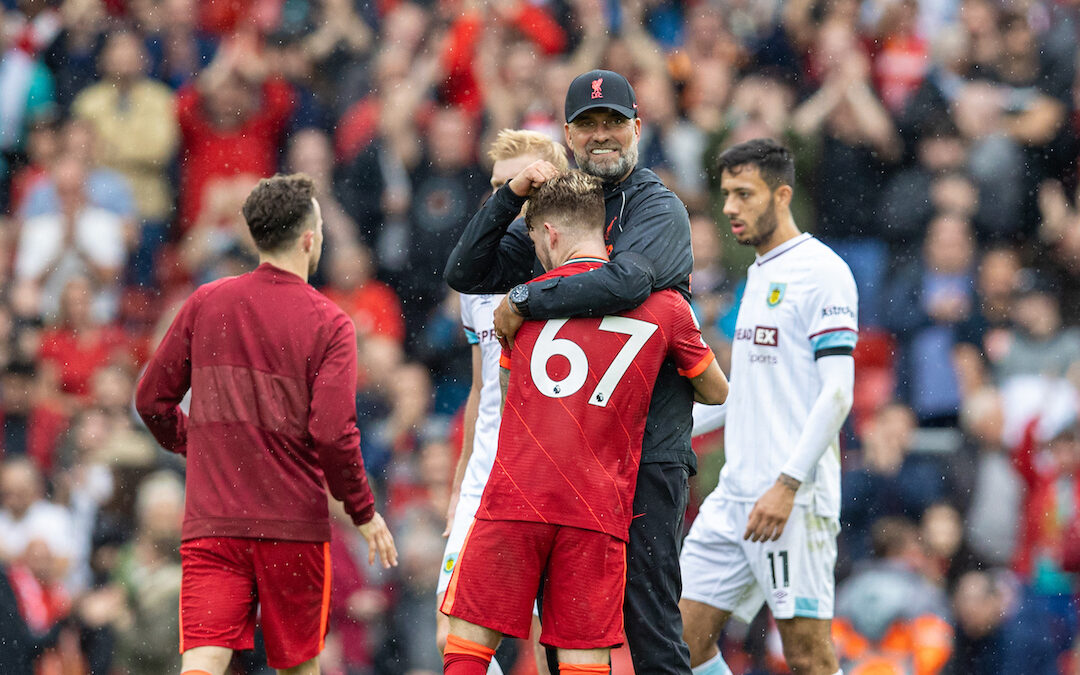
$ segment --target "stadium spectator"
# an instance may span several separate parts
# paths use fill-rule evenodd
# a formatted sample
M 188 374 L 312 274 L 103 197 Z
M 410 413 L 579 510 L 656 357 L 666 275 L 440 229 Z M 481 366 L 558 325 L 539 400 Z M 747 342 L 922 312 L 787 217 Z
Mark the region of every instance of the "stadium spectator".
M 125 220 L 126 224 L 132 225 L 137 215 L 135 199 L 130 185 L 125 177 L 117 171 L 101 166 L 98 160 L 98 141 L 94 125 L 85 120 L 72 118 L 63 125 L 61 159 L 79 160 L 84 170 L 84 195 L 89 204 L 114 214 Z M 63 209 L 56 175 L 48 175 L 45 180 L 38 181 L 28 195 L 18 214 L 22 219 L 28 219 L 37 215 L 58 213 Z
M 251 271 L 256 263 L 255 246 L 241 215 L 240 208 L 258 179 L 254 174 L 242 174 L 235 176 L 221 176 L 204 184 L 203 200 L 197 217 L 191 228 L 183 235 L 176 252 L 178 260 L 187 276 L 198 284 Z
M 145 39 L 150 65 L 149 70 L 155 78 L 176 90 L 189 82 L 211 63 L 218 47 L 217 41 L 210 35 L 200 30 L 197 24 L 197 13 L 198 3 L 194 0 L 165 0 L 159 3 L 141 2 L 133 3 L 132 9 Z
M 101 81 L 82 90 L 72 104 L 72 114 L 93 126 L 97 143 L 97 155 L 101 165 L 122 173 L 130 185 L 135 198 L 137 221 L 133 254 L 128 271 L 137 283 L 149 285 L 153 282 L 152 270 L 156 254 L 165 239 L 167 225 L 173 210 L 173 195 L 167 172 L 177 148 L 179 137 L 173 92 L 163 84 L 146 76 L 147 56 L 142 39 L 136 32 L 120 30 L 109 34 L 100 58 Z
M 282 136 L 295 105 L 292 89 L 284 80 L 270 73 L 266 61 L 258 52 L 259 46 L 246 36 L 239 37 L 220 46 L 213 61 L 193 81 L 186 84 L 177 92 L 177 115 L 181 131 L 178 224 L 184 233 L 194 225 L 209 199 L 208 189 L 217 179 L 250 173 L 256 176 L 272 175 L 279 164 L 277 157 L 282 141 Z
M 11 160 L 18 151 L 22 150 L 27 139 L 27 130 L 34 119 L 50 109 L 54 100 L 54 78 L 50 70 L 36 58 L 36 53 L 21 49 L 6 29 L 0 39 L 0 88 L 9 104 L 0 111 L 0 179 L 7 181 L 12 170 Z M 0 192 L 0 207 L 7 211 L 10 204 L 7 198 L 7 191 Z
M 400 299 L 391 287 L 375 278 L 374 262 L 370 251 L 361 244 L 343 244 L 334 248 L 330 253 L 326 285 L 320 290 L 348 314 L 355 324 L 359 341 L 374 336 L 381 336 L 403 346 L 405 335 L 405 327 Z
M 887 165 L 901 158 L 901 142 L 895 126 L 871 85 L 869 60 L 853 34 L 834 21 L 824 23 L 816 35 L 812 63 L 822 79 L 821 87 L 795 110 L 792 119 L 793 130 L 799 137 L 820 139 L 821 150 L 815 172 L 817 232 L 851 267 L 860 291 L 860 320 L 866 325 L 880 325 L 888 254 L 881 241 L 882 232 L 873 210 L 874 203 L 862 197 L 877 193 L 882 187 L 882 177 Z
M 966 544 L 977 559 L 991 567 L 1007 567 L 1012 561 L 1018 536 L 1022 505 L 1022 485 L 1012 466 L 1011 458 L 1006 439 L 1004 401 L 999 391 L 990 386 L 967 394 L 961 414 L 960 424 L 970 446 L 961 451 L 972 456 L 958 459 L 954 464 L 960 466 L 956 474 L 970 476 L 970 497 L 965 519 Z
M 988 354 L 995 379 L 999 382 L 1006 383 L 1011 379 L 1026 376 L 1065 377 L 1080 358 L 1080 328 L 1063 325 L 1059 299 L 1045 280 L 1036 275 L 1027 275 L 1017 290 L 1011 313 L 1012 326 L 1005 344 L 1000 352 Z
M 954 425 L 959 409 L 961 391 L 951 357 L 957 338 L 958 326 L 970 318 L 974 310 L 974 267 L 975 243 L 970 222 L 958 216 L 941 214 L 935 217 L 929 225 L 923 243 L 920 264 L 908 267 L 892 278 L 888 290 L 890 310 L 885 325 L 899 338 L 900 356 L 897 368 L 901 397 L 911 405 L 922 424 Z
M 856 570 L 838 589 L 833 636 L 844 673 L 876 673 L 887 675 L 938 675 L 949 659 L 953 648 L 953 630 L 948 622 L 949 612 L 945 594 L 924 576 L 926 560 L 920 545 L 918 529 L 911 521 L 901 518 L 884 518 L 872 524 L 874 557 Z
M 81 162 L 76 158 L 66 157 L 57 162 L 53 173 L 60 205 L 57 212 L 33 217 L 25 221 L 20 229 L 14 264 L 16 278 L 38 284 L 42 290 L 40 313 L 49 318 L 59 317 L 61 295 L 70 282 L 81 276 L 91 281 L 90 301 L 94 315 L 100 319 L 111 319 L 116 315 L 122 266 L 127 257 L 124 221 L 114 214 L 87 203 L 85 192 L 86 173 Z
M 1005 672 L 1022 672 L 1034 675 L 1054 675 L 1060 672 L 1059 658 L 1070 638 L 1059 622 L 1054 622 L 1038 604 L 1034 602 L 1007 570 L 992 569 L 984 571 L 971 571 L 960 578 L 952 600 L 955 627 L 955 650 L 944 672 L 950 675 L 988 675 Z
M 1080 500 L 1075 476 L 1080 465 L 1080 432 L 1075 418 L 1056 429 L 1037 420 L 1028 424 L 1022 439 L 1013 452 L 1013 463 L 1026 488 L 1022 512 L 1023 519 L 1013 567 L 1030 589 L 1033 602 L 1041 604 L 1061 622 L 1070 637 L 1076 630 L 1076 588 L 1075 573 L 1080 570 L 1080 520 L 1075 516 Z
M 71 561 L 72 543 L 77 534 L 73 530 L 70 512 L 62 506 L 52 503 L 45 498 L 44 480 L 40 471 L 27 458 L 10 458 L 0 463 L 0 557 L 6 560 L 18 560 L 32 541 L 42 540 L 52 562 L 53 570 L 62 576 Z M 40 631 L 48 626 L 44 624 L 35 626 Z
M 842 477 L 843 522 L 850 527 L 842 531 L 841 537 L 845 542 L 845 548 L 855 561 L 866 557 L 870 553 L 874 523 L 884 517 L 905 517 L 911 521 L 917 521 L 927 507 L 945 495 L 946 484 L 940 467 L 934 460 L 911 453 L 917 421 L 911 409 L 899 403 L 890 403 L 878 410 L 862 435 L 861 466 L 845 470 Z

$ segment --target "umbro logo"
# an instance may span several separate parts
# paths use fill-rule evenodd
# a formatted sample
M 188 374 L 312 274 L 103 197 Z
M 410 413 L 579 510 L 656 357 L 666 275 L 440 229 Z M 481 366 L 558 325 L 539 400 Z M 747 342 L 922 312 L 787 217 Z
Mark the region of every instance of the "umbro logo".
M 761 346 L 778 347 L 778 329 L 773 327 L 756 326 L 754 330 L 753 343 Z

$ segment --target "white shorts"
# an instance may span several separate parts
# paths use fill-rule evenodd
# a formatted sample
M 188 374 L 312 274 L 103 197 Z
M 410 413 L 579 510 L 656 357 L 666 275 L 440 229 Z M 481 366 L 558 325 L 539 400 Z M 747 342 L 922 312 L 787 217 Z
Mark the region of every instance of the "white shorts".
M 835 583 L 834 572 L 837 555 L 836 537 L 839 531 L 839 522 L 837 518 L 816 516 L 808 506 L 795 505 L 779 541 L 757 542 L 742 539 L 753 503 L 727 500 L 714 493 L 703 504 L 683 545 L 680 561 L 683 584 L 682 597 L 730 612 L 743 621 L 750 621 L 766 601 L 776 619 L 799 617 L 831 619 L 833 615 Z
M 454 520 L 446 543 L 436 591 L 437 595 L 446 592 L 461 547 L 472 524 L 480 502 L 480 497 L 469 497 L 462 495 L 455 510 Z

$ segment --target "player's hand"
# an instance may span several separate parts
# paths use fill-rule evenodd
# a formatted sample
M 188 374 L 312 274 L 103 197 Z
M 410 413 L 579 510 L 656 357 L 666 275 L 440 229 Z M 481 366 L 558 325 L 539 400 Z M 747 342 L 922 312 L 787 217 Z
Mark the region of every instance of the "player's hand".
M 495 334 L 503 346 L 508 349 L 512 349 L 515 335 L 520 328 L 524 321 L 523 317 L 517 313 L 509 303 L 507 296 L 504 297 L 494 311 L 493 321 Z
M 537 160 L 526 167 L 508 183 L 510 188 L 518 197 L 528 197 L 532 191 L 547 181 L 559 175 L 560 171 L 552 164 L 545 160 Z
M 397 554 L 392 535 L 382 517 L 377 511 L 369 522 L 358 526 L 360 532 L 367 542 L 369 549 L 369 565 L 374 564 L 377 556 L 381 560 L 384 568 L 397 567 Z
M 443 538 L 448 538 L 452 528 L 459 499 L 459 491 L 454 491 L 450 498 L 447 510 L 446 519 L 446 525 L 442 535 Z
M 789 486 L 778 480 L 755 504 L 750 513 L 744 539 L 755 542 L 766 541 L 776 541 L 781 535 L 794 505 L 795 491 Z

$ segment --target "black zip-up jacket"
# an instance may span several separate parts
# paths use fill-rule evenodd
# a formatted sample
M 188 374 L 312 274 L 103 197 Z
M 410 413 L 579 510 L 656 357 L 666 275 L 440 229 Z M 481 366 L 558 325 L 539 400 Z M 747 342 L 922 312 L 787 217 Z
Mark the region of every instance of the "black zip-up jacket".
M 652 171 L 639 167 L 618 184 L 605 184 L 606 221 L 605 236 L 611 262 L 590 272 L 547 280 L 531 287 L 527 309 L 530 320 L 581 316 L 605 316 L 637 307 L 655 290 L 675 288 L 689 299 L 689 277 L 693 264 L 691 250 L 689 218 L 684 204 Z M 516 219 L 526 199 L 517 196 L 504 184 L 470 220 L 448 260 L 445 277 L 450 287 L 465 294 L 503 293 L 543 272 L 523 222 Z M 686 464 L 692 474 L 696 471 L 696 458 L 690 447 L 693 391 L 689 381 L 678 374 L 675 364 L 669 359 L 662 365 L 651 400 L 645 430 L 641 461 L 648 463 L 676 461 Z

